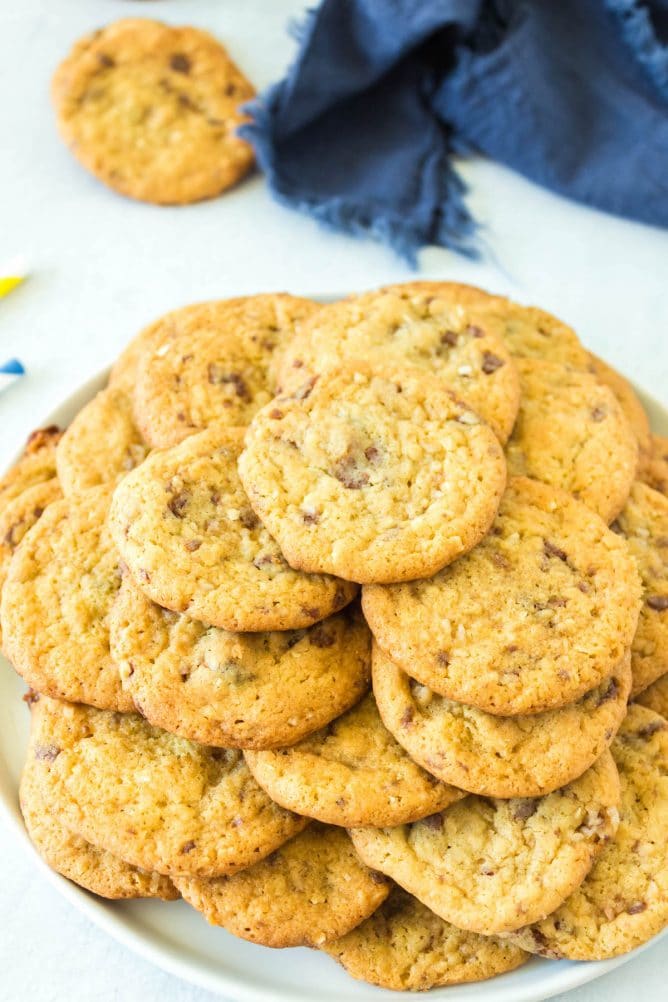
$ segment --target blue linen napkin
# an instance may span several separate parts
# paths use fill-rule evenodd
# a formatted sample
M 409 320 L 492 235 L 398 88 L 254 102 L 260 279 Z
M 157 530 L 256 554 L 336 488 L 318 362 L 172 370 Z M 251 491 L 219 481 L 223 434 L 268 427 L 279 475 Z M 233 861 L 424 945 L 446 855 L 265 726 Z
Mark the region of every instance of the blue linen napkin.
M 250 106 L 252 120 L 242 132 L 252 142 L 274 196 L 338 229 L 384 240 L 411 261 L 422 244 L 440 244 L 465 253 L 476 253 L 476 226 L 464 202 L 465 187 L 451 163 L 453 153 L 480 152 L 507 165 L 547 188 L 604 210 L 656 225 L 668 226 L 668 0 L 324 0 L 304 24 L 297 58 L 286 77 Z

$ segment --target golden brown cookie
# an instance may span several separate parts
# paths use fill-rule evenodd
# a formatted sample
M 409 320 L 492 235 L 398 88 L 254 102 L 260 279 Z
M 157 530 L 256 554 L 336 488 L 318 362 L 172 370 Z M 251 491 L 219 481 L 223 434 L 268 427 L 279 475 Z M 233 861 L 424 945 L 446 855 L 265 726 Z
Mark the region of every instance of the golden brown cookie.
M 630 654 L 626 655 L 610 677 L 575 703 L 561 708 L 531 715 L 504 717 L 446 699 L 407 676 L 378 646 L 373 647 L 373 677 L 374 693 L 383 722 L 416 763 L 445 782 L 479 795 L 507 798 L 542 796 L 568 783 L 583 773 L 608 747 L 625 715 L 631 683 Z
M 487 425 L 455 398 L 433 374 L 412 367 L 374 369 L 360 362 L 354 368 L 330 371 L 290 396 L 279 397 L 256 415 L 246 434 L 246 447 L 239 460 L 239 473 L 253 508 L 276 539 L 291 566 L 310 572 L 330 573 L 357 582 L 394 582 L 430 575 L 477 544 L 490 526 L 505 484 L 505 464 L 499 443 Z
M 250 170 L 254 160 L 251 146 L 235 134 L 244 119 L 239 106 L 254 95 L 254 88 L 234 64 L 221 44 L 208 33 L 193 27 L 173 27 L 150 19 L 128 18 L 113 23 L 80 39 L 57 69 L 52 82 L 52 94 L 60 135 L 80 163 L 100 180 L 123 195 L 158 204 L 185 204 L 216 196 L 234 184 Z
M 621 779 L 620 823 L 614 839 L 606 846 L 583 883 L 559 908 L 542 921 L 516 931 L 511 939 L 524 949 L 547 957 L 577 960 L 599 960 L 625 953 L 641 945 L 668 925 L 668 857 L 666 851 L 666 834 L 668 823 L 668 721 L 646 708 L 632 705 L 612 748 Z
M 203 914 L 210 923 L 221 926 L 237 936 L 269 947 L 320 946 L 325 942 L 343 935 L 368 917 L 385 899 L 389 892 L 389 882 L 381 875 L 367 868 L 359 859 L 346 832 L 313 823 L 303 832 L 287 842 L 264 860 L 236 875 L 210 880 L 187 877 L 176 878 L 177 885 L 185 900 Z
M 635 698 L 635 702 L 660 714 L 664 717 L 668 718 L 668 673 L 661 676 L 647 688 Z
M 402 889 L 395 886 L 386 900 L 367 920 L 341 938 L 326 943 L 320 948 L 339 962 L 352 977 L 388 989 L 398 991 L 425 991 L 435 987 L 481 981 L 515 969 L 525 963 L 529 955 L 518 948 L 501 940 L 464 931 L 443 920 Z
M 108 386 L 96 395 L 79 413 L 61 438 L 56 451 L 56 461 L 59 478 L 66 496 L 71 496 L 90 487 L 116 483 L 146 458 L 148 448 L 134 422 L 131 399 L 124 392 Z
M 0 479 L 0 510 L 16 498 L 28 488 L 56 477 L 56 466 L 55 457 L 56 447 L 62 433 L 57 426 L 53 425 L 33 431 L 28 438 L 21 457 Z
M 363 597 L 364 613 L 380 647 L 409 675 L 445 697 L 503 716 L 537 712 L 566 705 L 609 678 L 631 644 L 641 604 L 641 584 L 634 559 L 624 541 L 611 532 L 596 514 L 564 492 L 525 478 L 513 478 L 505 495 L 497 519 L 486 537 L 473 551 L 430 579 L 396 586 L 365 586 Z
M 136 583 L 146 595 L 161 606 L 230 631 L 260 631 L 305 628 L 343 608 L 357 594 L 355 586 L 327 575 L 299 573 L 288 565 L 276 543 L 251 508 L 237 473 L 237 459 L 243 447 L 244 430 L 219 428 L 193 436 L 173 448 L 155 453 L 121 482 L 114 493 L 109 522 L 117 546 Z
M 651 451 L 651 437 L 649 419 L 631 383 L 615 369 L 593 353 L 589 353 L 589 369 L 602 383 L 609 387 L 617 399 L 637 439 L 639 450 L 639 457 L 641 465 L 645 463 Z
M 506 450 L 509 474 L 531 477 L 567 491 L 596 511 L 607 522 L 612 521 L 624 505 L 635 477 L 638 461 L 638 444 L 632 429 L 612 391 L 591 373 L 535 359 L 517 360 L 522 393 L 518 418 Z
M 29 754 L 33 759 L 35 781 L 49 799 L 58 802 L 60 822 L 87 841 L 143 869 L 169 875 L 215 876 L 232 873 L 259 861 L 307 825 L 305 820 L 275 805 L 253 780 L 239 751 L 207 748 L 153 727 L 136 714 L 118 714 L 41 697 L 32 707 L 32 724 Z
M 317 374 L 345 366 L 353 366 L 358 361 L 374 366 L 417 367 L 433 375 L 489 424 L 503 443 L 510 435 L 519 405 L 519 379 L 503 340 L 490 329 L 470 323 L 465 313 L 454 306 L 447 296 L 440 297 L 438 289 L 423 291 L 413 286 L 397 286 L 393 288 L 370 292 L 327 305 L 306 323 L 287 348 L 279 374 L 282 394 L 291 394 Z
M 361 825 L 388 826 L 416 820 L 440 810 L 464 796 L 462 791 L 446 785 L 415 764 L 383 725 L 372 695 L 368 695 L 345 714 L 291 747 L 268 751 L 245 751 L 246 762 L 258 782 L 277 803 L 296 812 L 328 823 L 347 827 Z
M 663 494 L 668 496 L 668 438 L 652 433 L 649 453 L 644 462 L 641 462 L 638 477 L 649 486 Z
M 359 611 L 350 608 L 305 630 L 262 633 L 231 633 L 164 609 L 147 599 L 127 575 L 110 615 L 111 651 L 119 666 L 123 685 L 142 714 L 154 725 L 206 745 L 263 749 L 293 744 L 347 710 L 368 690 L 370 677 L 370 634 Z
M 510 931 L 545 917 L 577 889 L 616 830 L 620 795 L 618 773 L 608 750 L 582 777 L 560 790 L 538 799 L 493 800 L 472 795 L 433 816 L 415 823 L 392 828 L 355 828 L 351 832 L 355 848 L 366 864 L 385 873 L 442 918 L 462 929 L 489 935 Z
M 207 429 L 215 422 L 228 426 L 245 427 L 257 410 L 272 399 L 276 388 L 275 367 L 290 341 L 307 319 L 319 310 L 319 305 L 310 300 L 277 293 L 196 304 L 165 314 L 143 333 L 138 352 L 136 384 L 134 390 L 135 415 L 144 436 L 152 446 L 162 448 L 174 445 L 193 433 Z
M 668 670 L 668 498 L 637 481 L 633 486 L 628 502 L 611 527 L 623 537 L 637 563 L 643 585 L 643 603 L 632 647 L 632 668 L 633 674 L 632 697 L 637 695 Z
M 51 504 L 25 538 L 11 560 L 2 594 L 1 616 L 4 648 L 10 661 L 31 687 L 48 695 L 113 710 L 130 710 L 133 705 L 129 696 L 122 691 L 118 668 L 110 656 L 108 614 L 120 584 L 118 558 L 106 525 L 110 495 L 106 487 L 97 487 Z

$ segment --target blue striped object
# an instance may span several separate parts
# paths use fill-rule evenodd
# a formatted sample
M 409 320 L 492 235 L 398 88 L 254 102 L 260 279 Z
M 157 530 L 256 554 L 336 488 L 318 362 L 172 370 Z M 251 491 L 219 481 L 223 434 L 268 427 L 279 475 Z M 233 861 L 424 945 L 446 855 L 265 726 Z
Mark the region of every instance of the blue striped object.
M 12 358 L 0 365 L 0 392 L 5 389 L 26 373 L 21 362 L 17 358 Z

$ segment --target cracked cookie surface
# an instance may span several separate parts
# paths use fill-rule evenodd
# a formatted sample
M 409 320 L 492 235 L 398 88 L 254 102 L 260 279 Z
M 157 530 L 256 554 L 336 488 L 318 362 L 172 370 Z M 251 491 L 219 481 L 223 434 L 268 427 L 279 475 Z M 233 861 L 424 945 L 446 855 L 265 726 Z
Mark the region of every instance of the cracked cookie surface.
M 385 725 L 415 761 L 443 781 L 476 794 L 501 798 L 541 796 L 569 783 L 593 764 L 610 744 L 625 715 L 631 683 L 630 655 L 626 655 L 611 676 L 577 702 L 563 708 L 530 715 L 503 717 L 446 699 L 410 678 L 375 644 L 373 654 L 373 683 L 376 702 Z
M 428 819 L 393 828 L 354 828 L 351 833 L 355 847 L 366 864 L 385 873 L 442 918 L 462 929 L 489 935 L 510 931 L 542 918 L 554 910 L 580 885 L 617 828 L 620 795 L 618 774 L 608 750 L 584 775 L 560 790 L 538 799 L 492 800 L 471 795 Z
M 206 745 L 251 748 L 269 748 L 292 744 L 324 725 L 357 702 L 370 686 L 370 634 L 360 614 L 350 608 L 305 630 L 234 634 L 166 610 L 147 599 L 126 575 L 110 616 L 111 650 L 119 666 L 124 687 L 142 714 L 153 724 Z
M 389 882 L 381 875 L 367 868 L 359 859 L 346 832 L 312 823 L 306 830 L 286 843 L 263 861 L 231 877 L 208 881 L 189 878 L 177 878 L 177 885 L 185 900 L 202 913 L 210 923 L 221 926 L 237 936 L 269 947 L 320 946 L 328 940 L 341 936 L 367 918 L 386 898 L 389 892 Z
M 443 388 L 438 378 L 417 368 L 372 369 L 360 362 L 355 368 L 330 371 L 288 397 L 280 396 L 256 415 L 248 429 L 238 468 L 252 506 L 276 539 L 291 566 L 307 571 L 332 573 L 351 581 L 403 581 L 432 574 L 479 542 L 494 517 L 505 482 L 505 465 L 500 444 L 488 426 Z
M 239 106 L 254 95 L 253 87 L 234 64 L 221 44 L 212 35 L 192 27 L 173 27 L 150 19 L 124 18 L 80 39 L 57 69 L 52 82 L 52 94 L 60 135 L 79 162 L 100 180 L 124 196 L 159 204 L 184 204 L 216 196 L 249 172 L 254 160 L 251 146 L 235 134 L 244 119 Z
M 272 751 L 245 751 L 246 761 L 256 779 L 275 801 L 292 810 L 331 824 L 343 826 L 368 825 L 392 825 L 419 819 L 440 810 L 464 796 L 463 792 L 441 782 L 414 763 L 382 723 L 373 696 L 368 695 L 346 713 L 293 746 Z
M 117 547 L 139 588 L 158 605 L 230 631 L 258 631 L 296 629 L 309 626 L 343 608 L 356 594 L 355 586 L 327 575 L 300 573 L 289 566 L 277 544 L 252 509 L 237 473 L 237 459 L 243 447 L 244 432 L 240 429 L 214 429 L 191 437 L 175 447 L 152 455 L 115 489 L 109 521 Z
M 641 583 L 634 559 L 624 541 L 610 531 L 597 515 L 564 492 L 525 478 L 512 478 L 491 531 L 474 550 L 430 579 L 393 586 L 365 586 L 362 609 L 380 647 L 409 675 L 447 698 L 504 716 L 541 711 L 569 704 L 609 678 L 633 640 L 641 604 Z
M 612 748 L 621 781 L 620 823 L 615 837 L 605 848 L 580 888 L 546 919 L 514 933 L 511 939 L 523 948 L 543 956 L 576 960 L 606 959 L 632 950 L 648 940 L 668 924 L 668 859 L 666 855 L 666 832 L 668 824 L 668 721 L 647 708 L 632 705 Z
M 279 807 L 256 784 L 238 751 L 208 748 L 153 727 L 137 714 L 118 714 L 40 697 L 32 708 L 35 781 L 59 803 L 62 823 L 81 837 L 136 866 L 171 876 L 181 874 L 212 876 L 233 873 L 261 859 L 306 826 L 307 821 Z

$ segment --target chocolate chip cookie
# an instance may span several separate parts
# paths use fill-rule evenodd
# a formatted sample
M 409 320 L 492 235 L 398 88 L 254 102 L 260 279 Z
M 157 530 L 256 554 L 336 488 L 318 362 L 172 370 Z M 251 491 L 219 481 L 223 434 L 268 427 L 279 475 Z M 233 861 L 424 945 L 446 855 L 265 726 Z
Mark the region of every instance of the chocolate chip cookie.
M 649 453 L 644 462 L 641 462 L 638 474 L 639 479 L 664 495 L 668 495 L 668 438 L 652 433 Z
M 602 359 L 589 352 L 589 370 L 604 384 L 609 387 L 618 401 L 623 412 L 637 439 L 639 450 L 639 460 L 641 465 L 646 461 L 651 451 L 651 436 L 649 420 L 643 406 L 629 381 L 620 373 Z
M 0 511 L 29 487 L 53 479 L 56 475 L 56 464 L 55 457 L 56 447 L 62 433 L 56 425 L 38 429 L 29 436 L 20 459 L 0 479 Z

